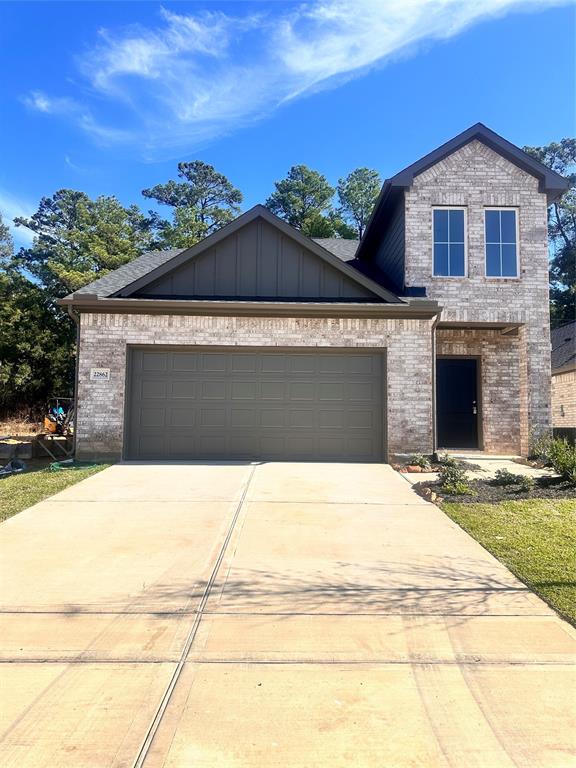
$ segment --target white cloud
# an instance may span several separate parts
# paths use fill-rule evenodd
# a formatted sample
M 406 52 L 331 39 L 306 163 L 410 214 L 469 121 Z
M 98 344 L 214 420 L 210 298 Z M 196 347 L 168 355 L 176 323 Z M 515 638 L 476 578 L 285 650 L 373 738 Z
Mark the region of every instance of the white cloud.
M 268 3 L 260 13 L 238 16 L 217 12 L 187 14 L 161 10 L 158 27 L 149 28 L 138 25 L 114 31 L 100 30 L 98 43 L 78 60 L 79 69 L 89 84 L 96 104 L 102 109 L 115 105 L 121 111 L 107 121 L 95 117 L 92 109 L 68 98 L 53 98 L 36 91 L 25 99 L 29 107 L 45 113 L 67 115 L 98 141 L 106 143 L 133 143 L 147 151 L 192 147 L 262 117 L 289 100 L 356 76 L 427 40 L 449 38 L 474 23 L 512 11 L 533 9 L 563 4 L 563 0 L 367 0 L 317 0 L 287 10 L 282 6 Z
M 95 140 L 105 144 L 128 141 L 132 138 L 132 133 L 128 131 L 99 123 L 95 118 L 92 112 L 88 107 L 73 99 L 65 97 L 51 97 L 41 91 L 33 91 L 22 98 L 23 103 L 30 109 L 46 114 L 60 116 L 69 118 L 87 133 L 91 135 Z
M 4 222 L 9 227 L 16 246 L 27 246 L 31 244 L 33 239 L 33 233 L 24 227 L 16 227 L 13 220 L 17 217 L 28 217 L 37 209 L 34 205 L 4 190 L 0 189 L 0 211 Z

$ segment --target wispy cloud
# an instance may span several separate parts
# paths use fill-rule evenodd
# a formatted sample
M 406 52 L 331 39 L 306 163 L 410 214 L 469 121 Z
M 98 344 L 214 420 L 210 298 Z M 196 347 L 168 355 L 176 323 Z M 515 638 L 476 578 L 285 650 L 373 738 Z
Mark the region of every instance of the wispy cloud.
M 99 123 L 88 106 L 74 99 L 66 97 L 52 97 L 41 91 L 34 91 L 22 97 L 22 101 L 28 108 L 49 115 L 55 115 L 70 119 L 93 138 L 103 143 L 108 143 L 130 141 L 133 135 L 130 131 Z
M 281 11 L 275 3 L 264 5 L 259 13 L 234 16 L 219 12 L 184 14 L 161 9 L 156 28 L 137 25 L 117 30 L 101 29 L 97 43 L 78 59 L 78 68 L 90 87 L 82 103 L 69 98 L 55 98 L 36 91 L 25 98 L 29 107 L 43 113 L 67 116 L 100 143 L 135 143 L 145 151 L 189 148 L 261 118 L 291 100 L 360 75 L 424 41 L 450 38 L 475 23 L 516 10 L 528 10 L 563 4 L 561 0 L 377 0 L 319 0 Z M 111 119 L 101 116 L 111 104 L 120 108 Z M 93 99 L 89 107 L 84 100 Z
M 27 218 L 36 210 L 35 206 L 27 201 L 17 197 L 0 188 L 0 211 L 4 222 L 9 227 L 16 246 L 27 246 L 31 244 L 33 239 L 33 233 L 29 230 L 23 227 L 16 227 L 13 222 L 14 218 L 22 216 Z

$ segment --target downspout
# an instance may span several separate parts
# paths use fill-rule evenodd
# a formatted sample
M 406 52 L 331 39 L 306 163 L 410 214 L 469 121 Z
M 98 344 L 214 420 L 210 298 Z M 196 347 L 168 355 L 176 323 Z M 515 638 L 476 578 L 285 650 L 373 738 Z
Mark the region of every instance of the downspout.
M 77 436 L 78 397 L 79 375 L 80 338 L 80 313 L 73 309 L 72 305 L 67 305 L 67 311 L 69 315 L 75 323 L 76 327 L 76 350 L 75 369 L 74 392 L 74 412 L 73 425 L 74 429 L 73 436 L 73 455 L 76 456 Z
M 433 431 L 432 435 L 433 439 L 433 454 L 437 451 L 438 447 L 437 442 L 437 425 L 436 402 L 436 369 L 437 349 L 436 332 L 437 326 L 440 320 L 441 309 L 434 319 L 431 330 L 432 362 L 432 427 Z

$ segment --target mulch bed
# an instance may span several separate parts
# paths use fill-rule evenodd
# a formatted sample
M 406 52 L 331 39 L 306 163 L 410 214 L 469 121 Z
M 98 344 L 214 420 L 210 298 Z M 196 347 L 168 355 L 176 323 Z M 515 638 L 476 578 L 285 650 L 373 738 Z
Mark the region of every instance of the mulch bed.
M 529 491 L 522 491 L 518 485 L 503 486 L 494 484 L 492 480 L 470 480 L 466 482 L 475 494 L 455 495 L 446 494 L 441 488 L 438 482 L 417 483 L 413 486 L 414 490 L 428 500 L 467 503 L 492 503 L 504 501 L 540 498 L 568 499 L 572 497 L 576 501 L 576 487 L 560 477 L 544 477 L 535 479 L 535 487 Z M 431 498 L 431 494 L 435 494 L 437 498 Z

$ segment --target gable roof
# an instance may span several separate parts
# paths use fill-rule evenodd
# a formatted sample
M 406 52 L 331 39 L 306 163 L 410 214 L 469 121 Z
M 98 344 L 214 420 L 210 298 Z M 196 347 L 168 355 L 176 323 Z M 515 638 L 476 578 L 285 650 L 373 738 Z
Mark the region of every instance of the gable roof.
M 477 140 L 483 143 L 515 165 L 538 179 L 540 192 L 546 193 L 549 205 L 569 188 L 569 181 L 490 129 L 482 123 L 478 122 L 391 177 L 385 180 L 358 250 L 358 257 L 362 258 L 369 246 L 385 226 L 404 190 L 411 186 L 415 177 L 472 141 Z
M 263 206 L 257 205 L 248 211 L 190 248 L 147 253 L 66 297 L 66 301 L 74 300 L 75 295 L 79 296 L 91 294 L 103 298 L 130 297 L 142 288 L 200 255 L 254 220 L 260 218 L 281 231 L 286 236 L 291 238 L 334 268 L 365 288 L 384 301 L 390 303 L 404 303 L 401 299 L 372 277 L 346 263 L 353 258 L 352 249 L 356 250 L 357 241 L 348 241 L 354 245 L 348 246 L 334 245 L 335 238 L 321 239 L 319 242 L 308 237 L 273 214 Z M 322 241 L 329 241 L 333 248 L 338 250 L 339 256 L 322 245 Z
M 569 369 L 576 368 L 576 321 L 571 321 L 557 328 L 551 330 L 551 367 L 553 373 L 562 369 Z

